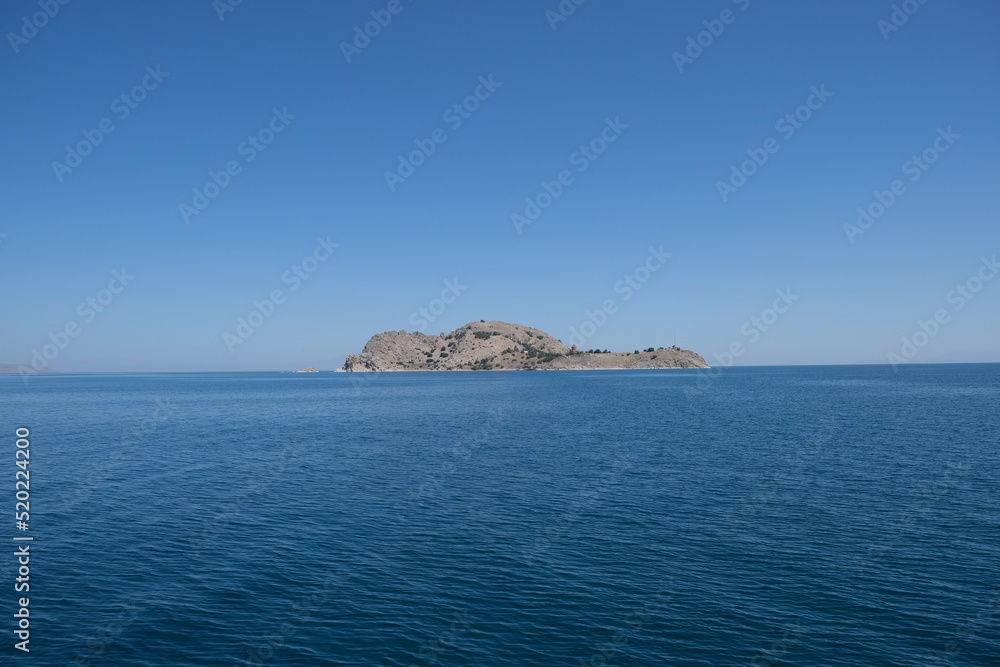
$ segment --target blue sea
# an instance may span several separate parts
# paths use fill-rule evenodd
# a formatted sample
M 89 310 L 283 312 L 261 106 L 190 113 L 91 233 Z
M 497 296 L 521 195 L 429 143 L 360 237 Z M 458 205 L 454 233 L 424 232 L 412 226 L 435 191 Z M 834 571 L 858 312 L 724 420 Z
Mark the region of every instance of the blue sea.
M 0 376 L 6 484 L 8 554 L 0 559 L 2 664 L 169 666 L 205 665 L 526 666 L 623 665 L 1000 665 L 1000 365 L 773 367 L 659 371 L 336 374 L 244 373 Z M 15 594 L 14 460 L 16 427 L 31 428 L 30 655 L 14 650 Z

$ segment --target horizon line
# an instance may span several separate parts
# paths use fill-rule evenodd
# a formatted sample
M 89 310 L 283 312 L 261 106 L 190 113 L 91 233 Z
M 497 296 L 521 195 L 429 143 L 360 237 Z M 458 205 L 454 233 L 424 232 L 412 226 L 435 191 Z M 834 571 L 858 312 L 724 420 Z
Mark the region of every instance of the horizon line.
M 705 371 L 721 369 L 748 368 L 838 367 L 871 366 L 900 367 L 905 366 L 983 365 L 1000 365 L 1000 361 L 978 361 L 976 362 L 926 362 L 899 364 L 868 362 L 817 364 L 766 364 L 719 366 L 711 366 L 707 368 L 646 368 L 624 369 L 575 369 L 571 370 L 553 369 L 540 369 L 562 372 L 615 372 L 624 370 L 629 371 Z M 167 374 L 224 373 L 300 373 L 301 369 L 259 370 L 176 370 L 166 371 L 162 370 L 100 371 L 32 371 L 0 372 L 0 376 L 41 376 L 97 374 L 117 375 L 140 374 Z M 344 373 L 345 375 L 375 373 L 408 373 L 417 374 L 465 372 L 482 374 L 484 371 L 461 370 L 436 371 L 432 370 L 394 371 L 363 371 L 357 372 L 343 371 L 339 368 L 315 371 L 315 373 Z M 505 368 L 497 372 L 506 372 Z M 512 372 L 520 369 L 508 369 Z M 305 373 L 312 374 L 312 370 Z

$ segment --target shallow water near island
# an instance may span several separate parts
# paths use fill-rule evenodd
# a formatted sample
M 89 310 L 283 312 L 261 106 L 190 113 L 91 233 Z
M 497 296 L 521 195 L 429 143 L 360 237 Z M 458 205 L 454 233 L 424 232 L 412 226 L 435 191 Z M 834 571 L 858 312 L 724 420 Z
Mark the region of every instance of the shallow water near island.
M 922 366 L 787 367 L 661 371 L 363 374 L 222 373 L 101 375 L 0 376 L 0 393 L 11 461 L 17 425 L 31 428 L 31 663 L 39 665 L 578 665 L 927 665 L 996 665 L 1000 659 L 1000 365 Z M 0 560 L 0 577 L 13 582 L 17 564 L 11 556 Z M 4 583 L 3 616 L 11 620 L 16 599 Z

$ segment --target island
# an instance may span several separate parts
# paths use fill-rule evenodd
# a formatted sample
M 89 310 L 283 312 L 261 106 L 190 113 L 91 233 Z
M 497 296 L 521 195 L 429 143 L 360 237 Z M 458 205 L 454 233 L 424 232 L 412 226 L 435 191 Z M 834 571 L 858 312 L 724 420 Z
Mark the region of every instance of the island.
M 300 373 L 315 373 L 319 372 L 316 368 L 310 367 L 306 368 L 304 368 L 297 371 L 293 371 L 293 372 Z
M 348 356 L 341 372 L 360 372 L 518 370 L 601 370 L 710 368 L 704 359 L 696 353 L 675 346 L 643 349 L 630 352 L 611 352 L 607 350 L 578 350 L 576 345 L 569 347 L 549 334 L 530 327 L 502 322 L 482 320 L 467 324 L 447 334 L 431 335 L 417 332 L 391 331 L 375 335 L 367 343 L 361 353 Z

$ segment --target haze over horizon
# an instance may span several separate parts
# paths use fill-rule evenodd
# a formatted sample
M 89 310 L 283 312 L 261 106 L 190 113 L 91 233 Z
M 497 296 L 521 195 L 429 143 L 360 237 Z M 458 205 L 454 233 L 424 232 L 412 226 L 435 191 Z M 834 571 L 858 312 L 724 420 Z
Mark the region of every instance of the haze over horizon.
M 338 4 L 304 1 L 275 6 L 225 0 L 146 5 L 114 0 L 98 5 L 14 0 L 0 12 L 9 131 L 4 138 L 7 194 L 0 206 L 0 270 L 9 325 L 0 329 L 0 364 L 29 364 L 40 353 L 55 372 L 334 369 L 375 334 L 392 330 L 447 332 L 481 318 L 528 325 L 568 343 L 574 330 L 594 330 L 579 347 L 620 351 L 674 345 L 697 352 L 713 366 L 738 342 L 737 365 L 888 363 L 893 353 L 916 363 L 1000 362 L 997 204 L 999 7 L 985 0 L 878 2 L 853 0 L 827 5 L 737 0 L 678 6 L 652 2 L 485 2 L 452 6 L 397 0 Z

